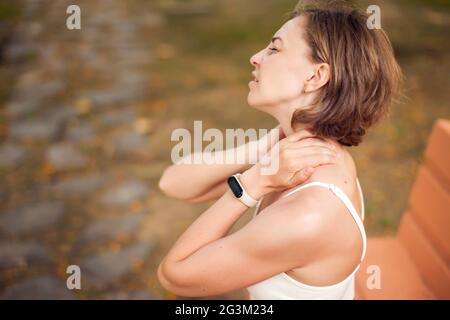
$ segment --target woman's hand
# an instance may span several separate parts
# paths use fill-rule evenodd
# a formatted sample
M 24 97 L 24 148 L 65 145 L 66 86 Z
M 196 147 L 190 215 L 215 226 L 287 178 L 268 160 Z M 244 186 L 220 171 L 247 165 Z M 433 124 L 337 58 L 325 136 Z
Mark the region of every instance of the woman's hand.
M 250 194 L 257 199 L 266 194 L 275 191 L 281 191 L 293 187 L 302 183 L 310 177 L 316 167 L 323 165 L 336 163 L 338 155 L 335 145 L 332 143 L 316 137 L 306 130 L 301 130 L 281 140 L 273 146 L 269 152 L 265 154 L 261 161 L 243 173 L 242 182 Z M 268 167 L 276 170 L 263 170 Z

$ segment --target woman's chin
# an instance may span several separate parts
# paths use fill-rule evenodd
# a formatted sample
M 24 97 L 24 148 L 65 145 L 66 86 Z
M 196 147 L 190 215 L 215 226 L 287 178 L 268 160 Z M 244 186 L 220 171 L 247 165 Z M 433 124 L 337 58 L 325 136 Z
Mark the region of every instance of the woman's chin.
M 267 101 L 267 99 L 263 99 L 261 96 L 254 92 L 253 92 L 250 90 L 247 97 L 247 104 L 254 109 L 263 110 L 267 109 L 270 105 Z
M 261 97 L 258 96 L 256 92 L 251 89 L 250 90 L 247 97 L 247 102 L 250 107 L 257 108 L 262 104 Z
M 258 104 L 255 98 L 253 97 L 251 92 L 249 92 L 247 99 L 247 103 L 250 107 L 255 108 L 257 108 Z

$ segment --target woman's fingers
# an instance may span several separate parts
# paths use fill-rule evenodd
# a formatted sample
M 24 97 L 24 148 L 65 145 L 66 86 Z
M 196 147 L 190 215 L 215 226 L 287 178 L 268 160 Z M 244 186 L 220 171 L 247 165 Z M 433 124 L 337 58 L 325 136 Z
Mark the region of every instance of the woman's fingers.
M 308 154 L 301 156 L 301 157 L 298 162 L 298 169 L 300 170 L 307 167 L 310 167 L 314 168 L 322 165 L 331 164 L 335 164 L 337 161 L 337 155 L 332 153 L 324 152 L 320 152 L 318 153 L 314 153 Z
M 302 152 L 304 156 L 306 156 L 312 154 L 328 154 L 333 156 L 337 156 L 338 153 L 336 151 L 329 148 L 325 146 L 313 146 L 309 147 L 306 147 L 295 150 L 298 152 Z
M 297 132 L 295 132 L 287 137 L 286 138 L 287 141 L 290 142 L 294 142 L 310 137 L 316 137 L 310 131 L 306 130 L 301 130 Z
M 294 169 L 299 170 L 309 167 L 316 167 L 320 165 L 336 163 L 338 155 L 336 152 L 331 150 L 327 148 L 319 147 L 310 147 L 308 148 L 287 150 L 283 156 L 283 162 L 287 163 L 288 166 Z
M 337 148 L 332 144 L 319 139 L 311 139 L 310 138 L 293 143 L 289 143 L 286 147 L 288 149 L 295 149 L 306 148 L 310 147 L 319 146 L 330 149 L 330 150 L 334 150 Z
M 312 174 L 314 170 L 313 168 L 309 167 L 307 168 L 305 168 L 295 173 L 290 180 L 290 184 L 295 186 L 296 185 L 300 184 L 307 180 Z
M 292 149 L 286 149 L 283 156 L 286 158 L 291 158 L 300 161 L 305 157 L 313 155 L 330 155 L 334 157 L 335 157 L 339 154 L 336 151 L 329 148 L 325 146 L 319 145 L 315 146 L 301 147 L 300 148 Z

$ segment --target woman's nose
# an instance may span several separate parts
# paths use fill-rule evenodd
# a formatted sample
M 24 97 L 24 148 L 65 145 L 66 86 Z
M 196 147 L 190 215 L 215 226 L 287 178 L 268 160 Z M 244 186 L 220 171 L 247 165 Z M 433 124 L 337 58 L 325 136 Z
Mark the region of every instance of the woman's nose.
M 250 59 L 250 63 L 254 66 L 256 67 L 259 63 L 259 54 L 257 53 L 258 54 L 254 54 Z

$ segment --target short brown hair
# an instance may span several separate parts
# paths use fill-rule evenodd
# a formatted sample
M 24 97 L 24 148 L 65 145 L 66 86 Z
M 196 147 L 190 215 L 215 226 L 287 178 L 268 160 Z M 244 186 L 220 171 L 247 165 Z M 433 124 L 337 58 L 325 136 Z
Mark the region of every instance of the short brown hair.
M 321 88 L 316 101 L 313 106 L 304 110 L 300 109 L 294 112 L 291 122 L 293 128 L 298 124 L 306 125 L 310 131 L 319 136 L 335 139 L 342 144 L 348 146 L 355 146 L 359 144 L 367 129 L 387 114 L 392 98 L 398 91 L 402 75 L 401 70 L 395 58 L 392 46 L 385 32 L 381 29 L 369 29 L 367 25 L 368 15 L 359 9 L 341 1 L 314 1 L 313 3 L 301 1 L 289 15 L 288 20 L 294 19 L 299 16 L 305 17 L 304 38 L 311 50 L 311 60 L 316 63 L 327 63 L 330 67 L 330 78 L 327 84 Z

